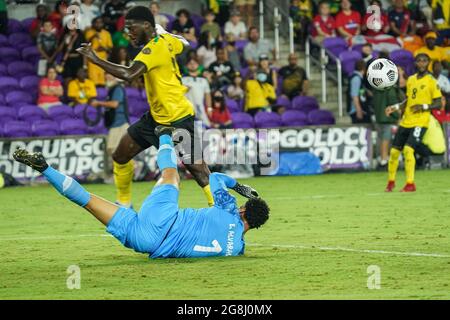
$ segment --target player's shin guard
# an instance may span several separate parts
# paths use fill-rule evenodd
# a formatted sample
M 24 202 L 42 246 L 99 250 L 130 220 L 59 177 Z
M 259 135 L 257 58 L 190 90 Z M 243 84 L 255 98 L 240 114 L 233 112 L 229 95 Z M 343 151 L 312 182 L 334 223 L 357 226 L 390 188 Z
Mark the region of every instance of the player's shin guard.
M 405 161 L 405 168 L 406 180 L 407 184 L 411 184 L 414 183 L 415 168 L 416 162 L 414 155 L 414 150 L 413 148 L 409 146 L 405 146 L 403 153 L 404 153 Z
M 49 166 L 46 170 L 41 173 L 46 177 L 46 178 L 54 187 L 58 192 L 73 202 L 77 204 L 82 207 L 85 207 L 88 203 L 91 197 L 89 193 L 76 181 L 74 179 L 63 174 Z
M 125 164 L 120 164 L 114 161 L 113 164 L 114 181 L 116 186 L 117 192 L 117 201 L 122 205 L 126 206 L 131 204 L 131 189 L 132 181 L 134 173 L 134 163 L 132 160 Z
M 172 168 L 177 169 L 177 158 L 175 153 L 174 146 L 172 139 L 169 135 L 163 134 L 165 135 L 161 135 L 159 139 L 160 145 L 157 156 L 157 164 L 162 173 L 162 171 L 167 168 Z
M 399 163 L 400 150 L 399 150 L 395 148 L 391 148 L 390 152 L 390 156 L 388 164 L 388 171 L 389 181 L 395 181 L 396 177 L 396 175 Z
M 210 187 L 209 183 L 207 186 L 203 187 L 203 190 L 207 199 L 208 204 L 211 208 L 214 205 L 214 201 L 212 193 Z

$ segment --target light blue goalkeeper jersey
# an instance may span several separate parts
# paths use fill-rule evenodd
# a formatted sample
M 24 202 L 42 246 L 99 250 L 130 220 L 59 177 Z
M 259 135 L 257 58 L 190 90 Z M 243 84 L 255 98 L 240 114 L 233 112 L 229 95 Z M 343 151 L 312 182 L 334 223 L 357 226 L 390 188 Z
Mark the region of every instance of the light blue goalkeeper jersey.
M 228 189 L 236 186 L 236 180 L 226 175 L 218 173 L 212 173 L 209 178 L 211 190 L 215 204 L 212 208 L 196 209 L 188 208 L 179 210 L 176 220 L 165 238 L 159 247 L 149 257 L 154 258 L 177 257 L 200 257 L 223 256 L 236 256 L 244 253 L 245 243 L 243 238 L 244 226 L 242 219 L 240 217 L 238 208 L 235 197 L 229 194 Z

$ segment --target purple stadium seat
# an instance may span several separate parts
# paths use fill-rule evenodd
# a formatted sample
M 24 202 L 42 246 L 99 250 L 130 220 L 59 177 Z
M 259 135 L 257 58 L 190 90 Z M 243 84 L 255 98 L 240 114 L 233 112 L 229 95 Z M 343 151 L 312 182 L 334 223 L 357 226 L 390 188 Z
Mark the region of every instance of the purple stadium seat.
M 335 119 L 332 112 L 331 112 L 327 110 L 312 110 L 308 115 L 309 122 L 314 125 L 331 125 L 335 124 Z
M 57 105 L 59 106 L 54 106 L 49 108 L 47 111 L 48 114 L 51 119 L 57 122 L 60 122 L 67 119 L 71 119 L 74 118 L 74 113 L 72 108 L 66 105 Z
M 100 123 L 95 126 L 88 126 L 88 133 L 91 134 L 108 134 L 108 129 L 104 126 L 104 122 L 102 120 Z
M 47 113 L 41 108 L 37 106 L 29 105 L 23 105 L 25 106 L 21 106 L 18 110 L 18 116 L 20 120 L 26 121 L 30 122 L 30 123 L 35 121 L 47 119 L 48 117 Z
M 39 77 L 34 75 L 32 75 L 23 77 L 22 78 L 19 83 L 21 89 L 22 89 L 25 91 L 32 93 L 37 93 L 39 89 L 39 85 L 40 79 Z
M 177 18 L 169 14 L 164 13 L 160 13 L 163 15 L 167 17 L 168 18 L 167 31 L 171 32 L 172 31 L 172 27 L 174 22 L 176 19 Z
M 85 110 L 87 107 L 87 117 L 92 120 L 94 120 L 97 116 L 97 108 L 91 106 L 86 104 L 79 104 L 74 107 L 74 113 L 75 117 L 79 119 L 83 119 Z
M 249 75 L 250 71 L 249 67 L 244 67 L 246 68 L 241 68 L 240 70 L 240 74 L 243 79 L 247 77 Z
M 140 117 L 129 116 L 131 117 L 129 117 L 130 123 L 131 124 L 132 124 L 140 120 Z
M 7 47 L 0 47 L 0 61 L 5 64 L 7 64 L 14 61 L 19 61 L 21 60 L 21 56 L 20 51 L 15 48 Z
M 0 47 L 4 47 L 9 46 L 9 42 L 7 37 L 5 35 L 1 34 L 0 35 Z
M 231 116 L 234 128 L 254 128 L 254 122 L 253 118 L 250 114 L 243 112 L 238 112 L 236 113 L 231 113 Z
M 35 64 L 40 58 L 40 53 L 36 46 L 29 46 L 24 48 L 23 48 L 21 52 L 21 55 L 24 61 L 27 61 L 33 64 Z
M 0 92 L 2 92 L 6 97 L 6 93 L 12 90 L 15 90 L 20 88 L 20 86 L 18 80 L 12 77 L 6 76 L 8 77 L 0 77 Z
M 355 68 L 355 65 L 358 60 L 362 59 L 362 55 L 360 52 L 356 51 L 345 51 L 341 53 L 340 52 L 339 58 L 341 62 L 343 71 L 347 76 L 350 76 L 353 72 Z
M 125 89 L 126 92 L 127 98 L 131 98 L 142 99 L 142 94 L 140 90 L 136 88 L 128 87 L 126 88 Z
M 244 50 L 244 49 L 247 45 L 250 42 L 247 40 L 236 40 L 235 45 L 236 49 L 242 54 Z
M 8 73 L 7 68 L 4 64 L 0 63 L 0 77 L 7 76 L 8 76 Z
M 4 135 L 4 123 L 0 122 L 0 137 L 3 137 Z
M 128 98 L 128 110 L 130 115 L 135 116 L 140 116 L 148 109 L 147 104 L 140 99 L 132 98 Z
M 33 21 L 36 18 L 34 17 L 28 17 L 30 18 L 26 18 L 21 21 L 22 29 L 25 32 L 29 32 L 29 30 Z
M 292 109 L 298 110 L 307 113 L 312 110 L 319 109 L 319 105 L 316 99 L 316 98 L 309 96 L 298 96 L 293 99 L 292 104 Z
M 8 37 L 8 39 L 10 46 L 18 49 L 21 50 L 24 48 L 31 46 L 34 44 L 33 38 L 31 36 L 28 32 L 17 32 L 15 33 L 11 33 Z
M 390 53 L 389 58 L 397 65 L 402 67 L 405 71 L 408 76 L 412 75 L 415 71 L 415 64 L 414 57 L 412 53 L 408 51 L 403 49 L 398 49 L 400 50 L 395 50 Z
M 255 120 L 255 124 L 257 128 L 272 128 L 281 127 L 282 125 L 281 117 L 278 113 L 270 112 L 257 112 L 254 119 Z
M 1 92 L 0 94 L 0 106 L 5 105 L 6 104 L 4 96 Z
M 20 21 L 19 20 L 10 18 L 9 20 L 8 18 L 8 33 L 10 34 L 14 33 L 21 32 L 23 31 L 23 27 Z
M 17 119 L 16 109 L 14 108 L 2 106 L 0 106 L 0 122 L 5 123 L 11 121 L 13 121 Z
M 108 93 L 108 89 L 101 87 L 97 87 L 97 98 L 95 99 L 100 100 L 106 100 Z
M 60 134 L 59 128 L 59 124 L 57 122 L 50 120 L 41 120 L 33 122 L 32 127 L 32 135 L 34 136 L 45 137 L 49 137 L 56 136 Z
M 192 12 L 190 17 L 194 25 L 196 32 L 197 36 L 198 35 L 200 34 L 200 30 L 202 26 L 205 22 L 205 18 L 200 15 L 193 13 Z
M 239 112 L 243 111 L 242 110 L 236 101 L 232 99 L 226 98 L 225 100 L 225 104 L 227 107 L 230 113 Z
M 283 126 L 305 126 L 309 124 L 309 122 L 307 114 L 303 112 L 296 110 L 287 110 L 282 114 L 281 118 Z
M 5 100 L 8 105 L 13 106 L 17 106 L 20 104 L 30 104 L 34 103 L 32 95 L 27 92 L 23 91 L 19 91 L 17 90 L 15 91 L 11 91 L 6 94 Z
M 4 124 L 4 137 L 31 137 L 32 135 L 31 126 L 28 122 L 22 121 L 11 121 Z
M 66 135 L 80 135 L 87 134 L 88 132 L 88 128 L 84 120 L 76 119 L 69 119 L 67 120 L 63 120 L 60 124 L 60 128 L 61 134 Z
M 347 50 L 348 46 L 347 42 L 342 38 L 338 37 L 331 37 L 329 38 L 325 38 L 323 42 L 323 46 L 329 51 L 337 57 L 339 57 L 339 54 Z M 333 57 L 332 60 L 334 60 Z
M 141 98 L 146 101 L 147 101 L 147 97 L 145 89 L 142 89 L 141 92 Z
M 15 78 L 19 78 L 30 75 L 35 75 L 37 72 L 36 68 L 35 68 L 31 63 L 23 61 L 15 61 L 17 62 L 13 62 L 8 65 L 8 71 L 9 75 L 15 77 Z
M 290 109 L 292 105 L 290 99 L 285 96 L 278 96 L 276 103 L 279 106 L 281 106 L 287 109 Z

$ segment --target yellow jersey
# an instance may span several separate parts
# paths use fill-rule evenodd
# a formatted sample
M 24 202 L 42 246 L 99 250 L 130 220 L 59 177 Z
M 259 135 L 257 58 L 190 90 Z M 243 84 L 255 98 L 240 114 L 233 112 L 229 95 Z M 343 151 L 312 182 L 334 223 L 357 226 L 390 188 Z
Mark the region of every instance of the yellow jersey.
M 258 108 L 262 108 L 270 106 L 270 103 L 268 99 L 276 99 L 276 94 L 273 86 L 267 83 L 261 84 L 256 80 L 248 80 L 246 83 L 246 99 L 245 110 L 248 110 Z
M 413 113 L 412 106 L 426 104 L 431 105 L 434 99 L 441 97 L 441 92 L 436 79 L 431 74 L 427 74 L 419 79 L 416 73 L 407 79 L 407 93 L 406 91 L 407 99 L 407 104 L 400 125 L 406 128 L 419 127 L 423 127 L 427 128 L 429 124 L 430 110 Z
M 96 87 L 93 81 L 89 79 L 85 79 L 84 82 L 80 82 L 77 78 L 69 82 L 67 96 L 75 100 L 80 104 L 86 104 L 91 99 L 96 97 L 97 95 Z
M 151 114 L 154 120 L 159 123 L 164 125 L 168 125 L 190 115 L 194 115 L 194 109 L 192 103 L 184 96 L 188 89 L 182 84 L 181 75 L 176 59 L 176 55 L 180 54 L 183 50 L 183 42 L 170 34 L 164 34 L 156 37 L 149 42 L 141 51 L 134 60 L 144 63 L 147 67 L 147 71 L 144 75 L 145 87 L 146 92 Z

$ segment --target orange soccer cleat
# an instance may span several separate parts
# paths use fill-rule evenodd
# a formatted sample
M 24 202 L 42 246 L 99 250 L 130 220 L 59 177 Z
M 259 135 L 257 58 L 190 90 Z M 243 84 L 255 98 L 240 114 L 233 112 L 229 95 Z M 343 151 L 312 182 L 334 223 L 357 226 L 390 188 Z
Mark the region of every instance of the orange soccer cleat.
M 414 192 L 416 191 L 416 187 L 414 183 L 407 183 L 403 188 L 401 191 L 402 192 Z
M 388 181 L 388 183 L 386 187 L 385 192 L 392 192 L 395 187 L 395 181 Z

